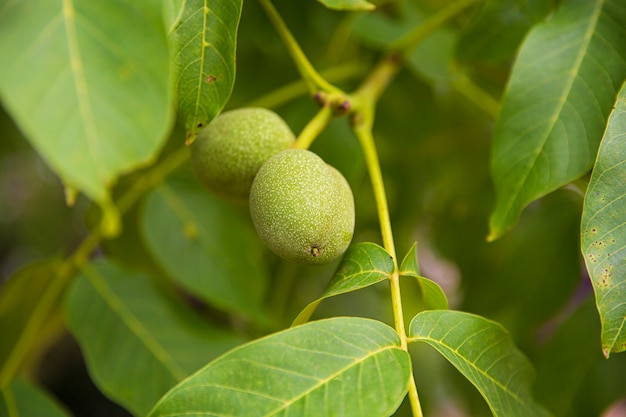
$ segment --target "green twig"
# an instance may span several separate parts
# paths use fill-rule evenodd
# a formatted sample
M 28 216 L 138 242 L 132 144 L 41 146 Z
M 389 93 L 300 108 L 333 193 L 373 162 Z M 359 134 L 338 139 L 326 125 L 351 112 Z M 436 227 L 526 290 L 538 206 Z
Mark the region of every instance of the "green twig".
M 394 264 L 394 271 L 389 279 L 394 326 L 401 340 L 401 348 L 408 351 L 404 316 L 403 312 L 398 264 L 384 183 L 372 131 L 376 103 L 399 69 L 399 60 L 394 56 L 388 56 L 380 62 L 370 75 L 353 95 L 354 112 L 352 118 L 354 131 L 359 141 L 370 177 L 380 223 L 383 245 L 391 256 Z M 411 370 L 408 393 L 412 411 L 414 417 L 423 417 L 422 410 L 414 378 Z
M 30 350 L 30 345 L 56 303 L 60 298 L 74 276 L 88 261 L 91 254 L 103 238 L 105 234 L 100 223 L 82 242 L 72 254 L 61 263 L 48 289 L 39 300 L 28 320 L 7 360 L 0 370 L 0 387 L 6 386 L 13 378 L 21 365 L 25 356 Z M 134 183 L 132 188 L 125 192 L 119 200 L 117 205 L 120 215 L 126 212 L 140 199 L 144 192 L 160 182 L 171 172 L 181 165 L 188 157 L 188 150 L 183 147 L 149 170 Z
M 290 31 L 280 15 L 273 5 L 270 0 L 258 0 L 263 7 L 290 54 L 310 92 L 312 94 L 320 90 L 331 93 L 341 93 L 341 90 L 329 83 L 317 72 L 304 53 Z
M 500 103 L 492 97 L 492 96 L 477 85 L 468 77 L 464 74 L 460 74 L 453 77 L 452 86 L 458 91 L 475 104 L 488 115 L 495 119 L 497 118 L 500 110 Z
M 264 95 L 250 102 L 248 106 L 254 107 L 275 108 L 306 94 L 309 90 L 307 84 L 304 80 L 300 79 L 291 83 L 287 84 Z M 340 82 L 356 78 L 362 76 L 366 73 L 368 66 L 357 62 L 353 62 L 337 66 L 321 72 L 323 77 L 330 82 Z
M 395 41 L 387 48 L 392 51 L 400 51 L 406 54 L 424 39 L 468 7 L 483 0 L 458 0 L 441 9 L 413 30 Z
M 314 117 L 309 122 L 304 128 L 298 137 L 293 147 L 300 149 L 308 149 L 313 142 L 330 122 L 333 116 L 333 111 L 331 107 L 325 104 Z

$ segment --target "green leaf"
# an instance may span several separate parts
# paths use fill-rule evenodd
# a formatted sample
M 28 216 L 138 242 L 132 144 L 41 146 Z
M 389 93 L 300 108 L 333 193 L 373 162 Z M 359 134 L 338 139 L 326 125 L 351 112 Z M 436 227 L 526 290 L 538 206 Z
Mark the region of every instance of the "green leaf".
M 193 141 L 198 132 L 220 113 L 230 96 L 235 82 L 235 58 L 238 26 L 242 7 L 242 0 L 215 1 L 199 0 L 179 1 L 167 0 L 166 4 L 170 19 L 169 37 L 171 42 L 174 66 L 174 83 L 178 108 L 187 130 L 188 143 Z
M 218 308 L 239 313 L 262 320 L 261 307 L 268 281 L 268 273 L 262 260 L 263 246 L 250 223 L 247 211 L 244 219 L 234 208 L 209 193 L 195 182 L 177 181 L 172 180 L 155 188 L 148 197 L 143 208 L 142 233 L 153 256 L 172 278 L 190 292 Z
M 0 417 L 31 417 L 35 416 L 56 417 L 67 417 L 70 415 L 64 410 L 48 395 L 38 388 L 25 382 L 19 381 L 15 381 L 0 391 Z
M 330 9 L 341 10 L 371 10 L 375 9 L 375 5 L 365 0 L 317 0 L 323 4 Z
M 291 326 L 299 325 L 308 321 L 319 304 L 325 299 L 333 296 L 358 290 L 369 286 L 389 278 L 393 272 L 394 268 L 393 260 L 387 251 L 383 248 L 373 243 L 366 242 L 362 242 L 350 246 L 344 255 L 333 277 L 320 297 L 306 306 L 295 319 Z
M 56 260 L 48 260 L 27 266 L 10 278 L 0 291 L 0 353 L 0 388 L 6 387 L 20 367 L 30 352 L 36 347 L 42 345 L 45 338 L 60 310 L 60 297 L 66 288 L 68 281 L 67 277 L 57 273 L 62 263 Z
M 170 97 L 168 48 L 162 18 L 162 9 L 160 0 L 148 0 L 131 4 L 124 0 L 99 1 L 85 0 L 34 0 L 6 2 L 0 12 L 0 54 L 5 62 L 0 67 L 0 96 L 8 111 L 35 148 L 61 177 L 70 188 L 80 190 L 106 207 L 110 206 L 108 190 L 119 175 L 153 160 L 167 136 L 172 120 Z
M 490 220 L 490 241 L 498 238 L 515 223 L 526 205 L 585 174 L 591 168 L 609 114 L 619 88 L 626 75 L 626 7 L 622 0 L 565 0 L 551 19 L 532 30 L 523 45 L 517 59 L 504 96 L 500 115 L 495 127 L 492 160 L 492 170 L 498 202 Z
M 370 319 L 342 317 L 313 322 L 277 333 L 237 348 L 219 358 L 180 384 L 163 397 L 149 416 L 153 417 L 166 416 L 170 417 L 200 415 L 209 416 L 299 416 L 388 417 L 399 406 L 407 391 L 410 374 L 410 359 L 408 353 L 401 349 L 398 335 L 387 325 Z
M 102 391 L 137 415 L 145 415 L 168 389 L 211 360 L 232 347 L 242 342 L 240 338 L 229 332 L 217 329 L 195 315 L 186 307 L 161 293 L 146 276 L 125 271 L 107 262 L 99 262 L 85 267 L 83 274 L 78 277 L 68 294 L 66 312 L 69 327 L 79 342 L 86 359 L 91 376 Z
M 607 129 L 601 143 L 596 162 L 585 197 L 581 229 L 582 233 L 582 241 L 581 246 L 584 257 L 593 285 L 597 304 L 602 324 L 602 351 L 607 358 L 613 352 L 626 351 L 626 306 L 624 295 L 626 291 L 626 224 L 623 217 L 626 209 L 626 82 L 622 87 L 615 108 L 610 117 Z
M 421 307 L 425 310 L 446 310 L 448 307 L 448 300 L 442 288 L 435 282 L 420 275 L 417 260 L 417 243 L 414 244 L 402 261 L 399 272 L 400 276 L 417 278 L 416 279 L 421 291 Z
M 509 334 L 499 324 L 478 316 L 463 312 L 453 311 L 426 311 L 416 315 L 411 322 L 409 332 L 410 342 L 425 342 L 438 351 L 476 387 L 487 402 L 495 417 L 530 417 L 549 416 L 548 412 L 533 401 L 531 390 L 531 383 L 535 375 L 531 364 L 521 352 L 515 347 Z
M 474 62 L 478 61 L 491 62 L 500 62 L 510 59 L 521 43 L 528 30 L 548 13 L 553 6 L 551 0 L 529 0 L 522 2 L 514 2 L 507 0 L 488 0 L 484 5 L 476 18 L 465 30 L 458 43 L 456 50 L 457 57 L 463 61 Z

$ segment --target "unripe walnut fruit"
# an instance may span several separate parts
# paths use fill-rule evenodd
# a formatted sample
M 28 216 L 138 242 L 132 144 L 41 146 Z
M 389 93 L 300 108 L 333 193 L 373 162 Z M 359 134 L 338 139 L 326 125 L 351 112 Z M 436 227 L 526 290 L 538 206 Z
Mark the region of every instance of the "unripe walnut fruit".
M 220 195 L 235 200 L 244 200 L 248 198 L 252 182 L 261 165 L 273 155 L 291 146 L 295 140 L 294 134 L 280 116 L 269 110 L 261 108 L 242 108 L 222 113 L 201 131 L 190 147 L 191 160 L 192 166 L 198 178 L 207 188 Z
M 270 249 L 284 259 L 307 264 L 323 264 L 331 261 L 342 255 L 349 245 L 353 235 L 355 220 L 354 199 L 349 185 L 339 171 L 327 164 L 311 151 L 298 149 L 287 149 L 273 156 L 262 166 L 253 182 L 250 197 L 250 211 L 253 222 L 258 233 Z

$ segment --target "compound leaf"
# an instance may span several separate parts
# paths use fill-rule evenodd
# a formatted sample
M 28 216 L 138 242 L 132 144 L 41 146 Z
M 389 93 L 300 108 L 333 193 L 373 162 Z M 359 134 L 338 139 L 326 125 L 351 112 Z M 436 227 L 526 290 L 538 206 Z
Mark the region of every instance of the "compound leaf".
M 178 108 L 187 130 L 188 143 L 193 141 L 198 132 L 220 113 L 230 96 L 235 82 L 235 59 L 237 32 L 242 6 L 242 0 L 213 1 L 203 0 L 192 0 L 180 1 L 168 0 L 166 3 L 171 25 L 169 35 L 173 50 L 174 74 L 174 83 Z
M 187 307 L 159 291 L 145 275 L 125 271 L 107 261 L 86 265 L 82 274 L 78 276 L 68 295 L 66 306 L 68 325 L 80 344 L 92 377 L 102 391 L 137 415 L 145 415 L 165 392 L 187 376 L 230 348 L 242 342 L 240 338 L 229 332 L 216 329 L 193 313 Z
M 626 77 L 626 4 L 620 0 L 564 0 L 551 20 L 534 28 L 524 42 L 517 58 L 504 96 L 500 115 L 495 126 L 492 162 L 492 169 L 497 197 L 496 206 L 490 221 L 490 241 L 498 238 L 515 223 L 524 207 L 531 202 L 583 175 L 592 167 L 608 116 L 622 82 Z
M 408 353 L 400 348 L 400 340 L 395 331 L 383 323 L 371 319 L 342 317 L 312 322 L 280 332 L 236 348 L 217 359 L 167 393 L 150 413 L 150 417 L 169 417 L 198 415 L 231 417 L 268 416 L 299 416 L 388 417 L 399 406 L 407 392 L 411 366 Z
M 160 0 L 146 0 L 130 3 L 124 0 L 99 1 L 85 0 L 33 0 L 6 2 L 0 12 L 0 55 L 4 58 L 0 70 L 0 96 L 8 111 L 35 148 L 61 177 L 69 189 L 79 190 L 103 205 L 111 205 L 108 190 L 118 176 L 152 160 L 166 139 L 172 120 L 170 97 L 169 58 Z
M 392 258 L 385 249 L 373 243 L 363 242 L 350 246 L 344 255 L 333 277 L 320 297 L 306 306 L 293 322 L 292 326 L 298 325 L 308 321 L 318 305 L 325 299 L 337 295 L 346 293 L 364 288 L 386 279 L 393 273 L 394 266 Z
M 438 351 L 470 381 L 479 391 L 487 402 L 495 417 L 545 417 L 550 415 L 547 411 L 533 401 L 530 384 L 534 377 L 534 371 L 529 361 L 514 345 L 510 336 L 499 324 L 472 314 L 456 311 L 431 311 L 422 312 L 416 315 L 410 324 L 409 337 L 411 342 L 425 342 Z
M 607 357 L 613 352 L 620 352 L 626 350 L 626 303 L 624 295 L 626 294 L 626 225 L 623 214 L 626 210 L 626 85 L 624 83 L 615 107 L 610 117 L 607 129 L 600 145 L 596 162 L 585 197 L 581 229 L 582 237 L 581 247 L 593 285 L 602 324 L 602 352 Z

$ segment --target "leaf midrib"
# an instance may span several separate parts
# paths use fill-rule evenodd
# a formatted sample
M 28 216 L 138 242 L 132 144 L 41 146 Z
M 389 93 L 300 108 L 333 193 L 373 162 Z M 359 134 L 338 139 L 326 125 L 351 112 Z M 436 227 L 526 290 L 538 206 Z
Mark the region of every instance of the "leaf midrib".
M 98 178 L 102 180 L 106 180 L 106 175 L 99 153 L 99 136 L 96 129 L 95 119 L 89 96 L 88 86 L 85 75 L 76 28 L 75 15 L 75 8 L 72 0 L 63 0 L 62 11 L 63 19 L 66 29 L 66 35 L 70 64 L 70 69 L 73 74 L 74 86 L 85 133 L 87 146 Z
M 514 192 L 508 193 L 509 198 L 504 211 L 508 213 L 519 196 L 521 190 L 528 179 L 530 172 L 535 168 L 538 158 L 542 153 L 548 140 L 553 132 L 559 117 L 562 112 L 585 57 L 599 19 L 604 4 L 604 0 L 597 0 L 595 9 L 590 18 L 588 27 L 583 38 L 584 40 L 575 61 L 570 70 L 570 76 L 567 80 L 567 84 L 558 100 L 559 104 L 550 118 L 550 122 L 547 124 L 548 128 L 543 136 L 540 146 L 537 146 L 530 161 L 528 163 L 525 172 L 519 176 L 519 181 L 513 186 Z
M 109 307 L 126 326 L 132 334 L 138 338 L 148 350 L 170 374 L 174 378 L 179 381 L 185 378 L 187 374 L 175 361 L 167 351 L 151 334 L 135 316 L 132 312 L 127 309 L 122 301 L 114 292 L 99 272 L 89 265 L 84 268 L 84 273 L 98 293 Z

